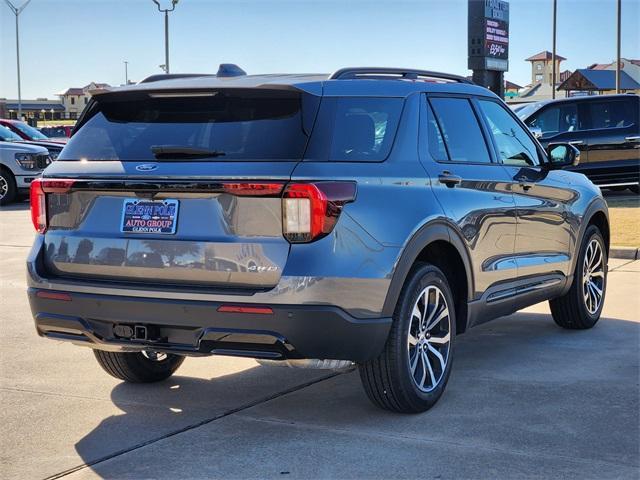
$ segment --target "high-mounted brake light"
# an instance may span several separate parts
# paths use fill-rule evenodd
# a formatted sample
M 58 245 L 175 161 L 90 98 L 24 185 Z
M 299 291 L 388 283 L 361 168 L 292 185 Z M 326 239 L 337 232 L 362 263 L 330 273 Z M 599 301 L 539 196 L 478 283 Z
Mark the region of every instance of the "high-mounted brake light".
M 61 179 L 39 179 L 33 181 L 30 185 L 30 202 L 32 222 L 35 228 L 38 233 L 45 233 L 48 226 L 48 222 L 46 204 L 46 194 L 53 193 L 60 194 L 67 193 L 73 186 L 75 180 Z
M 283 197 L 283 232 L 288 241 L 294 243 L 309 242 L 324 237 L 332 231 L 345 204 L 355 200 L 356 184 L 352 182 L 316 182 L 314 183 L 294 183 L 287 185 Z

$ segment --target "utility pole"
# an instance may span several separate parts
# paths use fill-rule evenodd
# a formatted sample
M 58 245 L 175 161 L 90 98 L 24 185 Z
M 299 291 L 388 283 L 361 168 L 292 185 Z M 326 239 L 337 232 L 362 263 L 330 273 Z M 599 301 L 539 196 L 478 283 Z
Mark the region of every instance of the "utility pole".
M 617 44 L 616 67 L 616 93 L 620 93 L 621 87 L 620 83 L 621 71 L 621 0 L 617 0 Z
M 126 61 L 123 61 L 125 68 L 125 85 L 128 85 L 129 82 L 128 77 L 128 64 L 129 62 L 125 60 Z
M 171 73 L 170 72 L 169 63 L 169 22 L 168 13 L 174 10 L 179 0 L 171 0 L 171 8 L 166 9 L 162 9 L 159 0 L 152 0 L 156 5 L 159 12 L 164 13 L 165 39 L 165 65 L 164 69 L 167 74 Z
M 16 7 L 8 0 L 4 0 L 15 15 L 16 43 L 16 51 L 17 73 L 18 101 L 18 120 L 22 120 L 21 86 L 20 67 L 19 44 L 19 17 L 20 13 L 24 10 L 31 0 L 26 0 L 21 7 Z
M 552 49 L 552 99 L 556 99 L 556 51 L 557 15 L 557 0 L 553 0 L 553 22 L 552 31 L 553 29 Z

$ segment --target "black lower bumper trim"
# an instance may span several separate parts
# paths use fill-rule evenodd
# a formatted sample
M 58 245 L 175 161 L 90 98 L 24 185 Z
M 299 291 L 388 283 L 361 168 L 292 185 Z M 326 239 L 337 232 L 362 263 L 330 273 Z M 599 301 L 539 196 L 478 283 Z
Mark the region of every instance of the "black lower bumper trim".
M 29 292 L 29 299 L 37 330 L 40 335 L 109 350 L 137 351 L 148 349 L 186 355 L 202 355 L 217 354 L 276 359 L 295 358 L 335 359 L 362 362 L 377 356 L 384 347 L 391 323 L 391 318 L 355 318 L 338 307 L 318 305 L 269 305 L 273 313 L 269 314 L 217 312 L 220 303 L 72 293 L 70 302 L 36 296 L 39 290 L 31 288 Z M 122 325 L 132 328 L 145 327 L 147 331 L 157 332 L 153 337 L 143 340 L 119 337 L 116 332 L 130 331 Z

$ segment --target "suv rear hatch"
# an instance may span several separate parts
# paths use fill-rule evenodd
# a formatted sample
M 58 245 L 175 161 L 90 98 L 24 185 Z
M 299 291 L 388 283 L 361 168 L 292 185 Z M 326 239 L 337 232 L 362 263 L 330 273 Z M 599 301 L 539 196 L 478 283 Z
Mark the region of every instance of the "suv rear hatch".
M 80 126 L 41 182 L 44 193 L 39 201 L 46 202 L 46 211 L 36 208 L 34 223 L 44 223 L 45 236 L 44 266 L 52 275 L 115 282 L 258 290 L 271 288 L 278 283 L 289 254 L 289 242 L 282 236 L 282 191 L 297 163 L 302 159 L 320 98 L 298 90 L 253 88 L 249 89 L 223 89 L 195 92 L 113 92 L 100 95 L 88 107 Z

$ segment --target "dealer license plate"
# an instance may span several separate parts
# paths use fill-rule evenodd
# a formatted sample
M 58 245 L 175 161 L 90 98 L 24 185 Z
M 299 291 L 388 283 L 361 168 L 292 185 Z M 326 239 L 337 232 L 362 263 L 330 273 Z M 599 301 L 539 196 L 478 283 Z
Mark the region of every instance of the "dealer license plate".
M 133 199 L 125 199 L 123 204 L 121 226 L 121 232 L 132 233 L 169 234 L 175 234 L 176 230 L 179 205 L 179 201 L 174 199 L 169 199 L 161 201 L 152 201 Z

